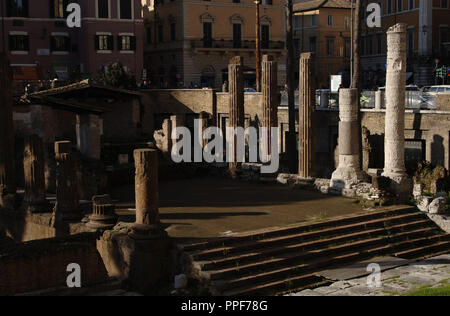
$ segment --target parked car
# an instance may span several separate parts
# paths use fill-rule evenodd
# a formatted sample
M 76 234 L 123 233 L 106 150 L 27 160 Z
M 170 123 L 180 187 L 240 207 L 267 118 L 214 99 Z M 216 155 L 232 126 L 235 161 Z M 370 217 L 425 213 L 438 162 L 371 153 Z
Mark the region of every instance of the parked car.
M 436 86 L 430 86 L 424 87 L 422 91 L 431 94 L 450 93 L 450 85 L 438 85 Z

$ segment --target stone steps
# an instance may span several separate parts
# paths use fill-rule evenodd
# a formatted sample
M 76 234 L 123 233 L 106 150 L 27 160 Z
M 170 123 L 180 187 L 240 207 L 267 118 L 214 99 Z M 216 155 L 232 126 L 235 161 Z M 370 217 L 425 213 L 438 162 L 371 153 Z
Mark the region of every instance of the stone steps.
M 319 223 L 264 230 L 232 237 L 214 239 L 209 242 L 181 245 L 192 262 L 192 275 L 198 278 L 208 285 L 214 295 L 271 295 L 285 293 L 325 284 L 329 281 L 317 275 L 320 271 L 344 264 L 348 264 L 384 255 L 395 255 L 401 258 L 416 260 L 450 250 L 450 234 L 444 234 L 427 216 L 411 207 L 400 207 L 396 209 L 380 211 Z

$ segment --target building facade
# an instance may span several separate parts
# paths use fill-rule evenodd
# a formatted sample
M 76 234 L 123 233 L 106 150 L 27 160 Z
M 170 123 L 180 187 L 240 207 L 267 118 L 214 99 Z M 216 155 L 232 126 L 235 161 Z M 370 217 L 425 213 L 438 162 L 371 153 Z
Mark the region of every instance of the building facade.
M 386 32 L 389 27 L 397 23 L 403 23 L 407 24 L 408 83 L 414 83 L 420 85 L 427 85 L 434 84 L 433 71 L 436 60 L 445 65 L 450 64 L 450 26 L 449 22 L 450 12 L 450 1 L 444 0 L 379 0 L 378 2 L 381 6 L 381 28 L 369 28 L 363 23 L 361 50 L 364 81 L 367 86 L 383 86 L 385 81 L 384 75 L 385 71 L 387 45 L 386 40 Z M 373 1 L 363 0 L 364 6 Z
M 312 52 L 316 53 L 316 68 L 318 88 L 328 88 L 330 85 L 330 75 L 342 75 L 344 82 L 346 81 L 348 86 L 350 69 L 351 47 L 351 2 L 347 0 L 314 1 L 302 1 L 294 4 L 294 42 L 297 58 L 303 52 Z
M 149 81 L 153 86 L 165 88 L 196 87 L 203 87 L 220 88 L 227 79 L 227 68 L 229 60 L 232 56 L 239 55 L 244 57 L 245 69 L 245 79 L 247 87 L 254 87 L 256 78 L 255 74 L 256 64 L 255 52 L 256 44 L 256 6 L 253 0 L 213 0 L 209 1 L 189 0 L 160 0 L 155 4 L 153 0 L 143 0 L 143 7 L 146 36 L 145 55 L 144 59 Z M 280 85 L 284 85 L 286 57 L 285 44 L 285 22 L 283 4 L 283 0 L 263 0 L 260 6 L 260 26 L 262 54 L 272 54 L 278 62 L 279 71 L 278 76 Z
M 74 77 L 89 77 L 94 78 L 101 75 L 107 66 L 113 62 L 121 61 L 127 71 L 138 79 L 141 79 L 143 66 L 143 42 L 144 34 L 141 0 L 44 0 L 35 1 L 27 0 L 2 0 L 2 39 L 0 43 L 7 53 L 15 73 L 16 78 L 23 80 L 44 79 L 70 79 Z M 66 23 L 68 3 L 77 2 L 81 8 L 81 28 L 69 28 Z

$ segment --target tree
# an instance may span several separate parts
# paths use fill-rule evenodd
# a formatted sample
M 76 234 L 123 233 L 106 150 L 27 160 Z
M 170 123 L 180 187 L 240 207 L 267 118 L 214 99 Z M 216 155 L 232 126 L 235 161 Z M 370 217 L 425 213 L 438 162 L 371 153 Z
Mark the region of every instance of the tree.
M 120 61 L 118 61 L 108 66 L 107 70 L 104 74 L 103 79 L 104 84 L 110 86 L 123 89 L 134 88 L 135 86 L 134 80 L 128 75 Z

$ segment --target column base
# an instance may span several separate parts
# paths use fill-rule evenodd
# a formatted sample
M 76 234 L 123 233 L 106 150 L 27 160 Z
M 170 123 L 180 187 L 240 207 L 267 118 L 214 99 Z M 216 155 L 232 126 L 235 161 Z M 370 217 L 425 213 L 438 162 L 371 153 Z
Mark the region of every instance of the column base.
M 90 222 L 86 223 L 86 226 L 92 229 L 99 230 L 107 230 L 111 229 L 116 225 L 118 217 L 117 215 L 90 215 L 89 217 L 89 221 Z
M 165 238 L 167 235 L 166 231 L 163 229 L 161 225 L 152 225 L 136 224 L 136 223 L 129 226 L 130 230 L 128 234 L 130 238 L 134 239 L 135 240 L 143 240 L 156 239 Z
M 334 189 L 341 190 L 346 188 L 350 188 L 351 186 L 359 183 L 365 179 L 364 173 L 359 169 L 352 167 L 339 167 L 333 172 L 330 187 Z
M 388 178 L 391 180 L 390 185 L 391 192 L 395 194 L 395 203 L 408 203 L 412 194 L 413 184 L 412 178 L 411 180 L 406 173 L 397 173 L 385 172 L 381 175 Z

